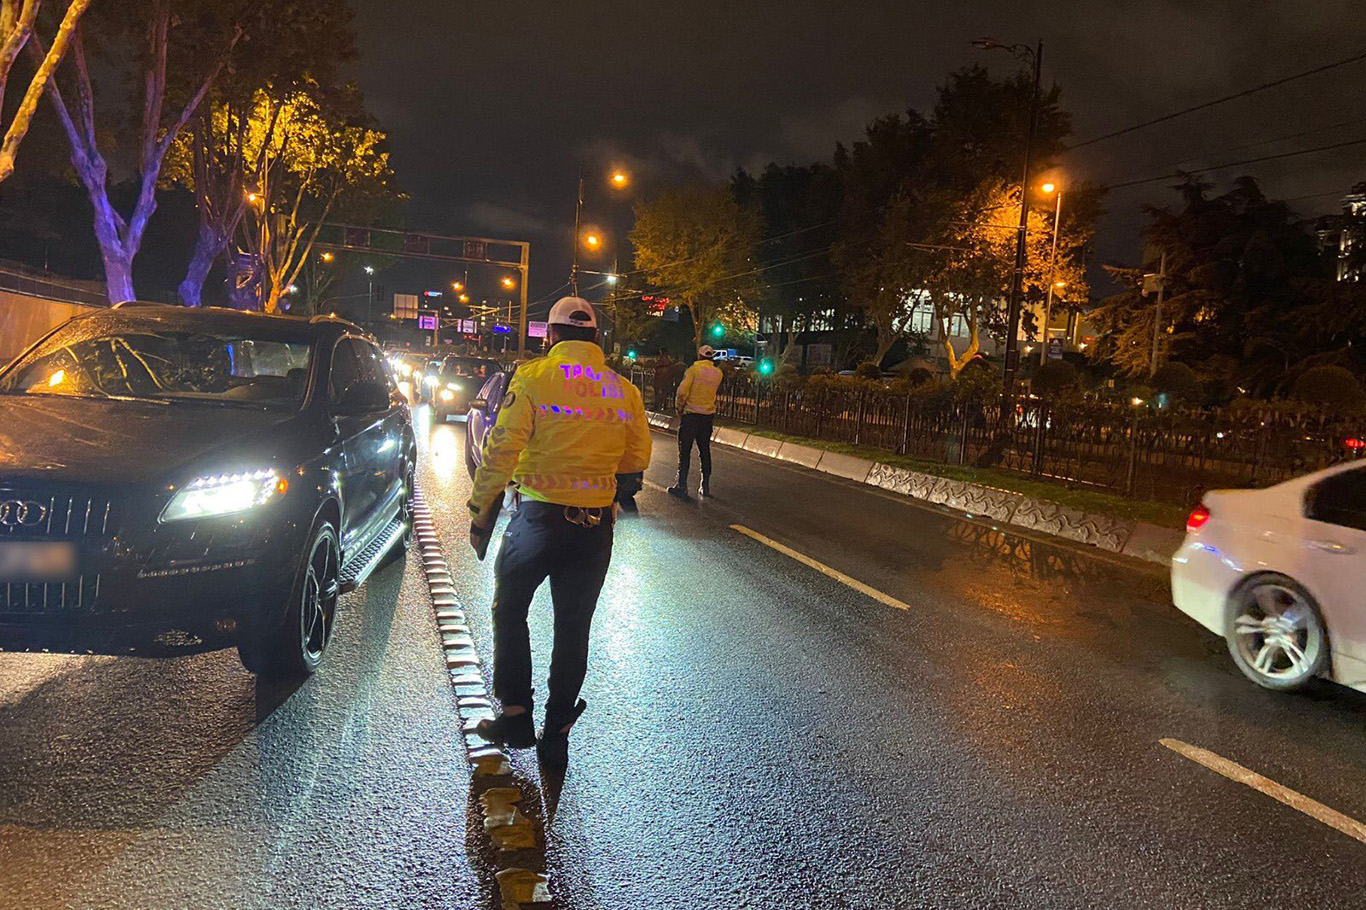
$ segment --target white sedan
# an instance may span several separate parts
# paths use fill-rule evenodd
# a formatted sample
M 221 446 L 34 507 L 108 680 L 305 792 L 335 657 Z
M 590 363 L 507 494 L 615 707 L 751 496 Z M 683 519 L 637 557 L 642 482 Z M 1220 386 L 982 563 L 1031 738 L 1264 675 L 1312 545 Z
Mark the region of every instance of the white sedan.
M 1360 462 L 1341 465 L 1261 490 L 1213 491 L 1189 517 L 1185 542 L 1173 558 L 1172 585 L 1175 606 L 1224 639 L 1239 670 L 1263 687 L 1286 691 L 1299 688 L 1318 675 L 1366 692 L 1366 465 Z

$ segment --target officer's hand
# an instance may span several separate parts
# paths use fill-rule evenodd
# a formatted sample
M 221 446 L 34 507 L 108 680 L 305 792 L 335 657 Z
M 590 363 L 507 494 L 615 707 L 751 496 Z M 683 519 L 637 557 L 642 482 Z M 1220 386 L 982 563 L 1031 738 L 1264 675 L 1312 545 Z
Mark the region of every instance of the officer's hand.
M 490 530 L 487 525 L 480 525 L 478 522 L 472 521 L 469 532 L 469 541 L 472 548 L 478 553 L 484 548 Z

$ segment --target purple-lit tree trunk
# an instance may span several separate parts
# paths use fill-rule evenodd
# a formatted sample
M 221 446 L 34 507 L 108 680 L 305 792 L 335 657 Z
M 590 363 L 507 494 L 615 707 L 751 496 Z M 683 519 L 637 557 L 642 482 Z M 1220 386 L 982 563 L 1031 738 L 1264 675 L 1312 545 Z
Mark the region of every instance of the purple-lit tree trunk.
M 163 122 L 166 105 L 167 63 L 172 16 L 169 2 L 154 3 L 147 25 L 147 64 L 143 74 L 143 99 L 137 162 L 138 194 L 132 212 L 126 217 L 116 209 L 109 197 L 108 164 L 98 144 L 95 117 L 95 94 L 81 30 L 77 26 L 70 55 L 75 69 L 74 107 L 68 104 L 55 78 L 49 83 L 49 97 L 70 143 L 72 164 L 92 204 L 95 237 L 100 248 L 109 302 L 116 303 L 136 299 L 132 265 L 139 251 L 149 221 L 156 208 L 156 187 L 167 153 L 204 98 L 242 32 L 236 31 L 200 86 L 167 124 Z M 42 53 L 36 42 L 29 44 L 35 55 Z

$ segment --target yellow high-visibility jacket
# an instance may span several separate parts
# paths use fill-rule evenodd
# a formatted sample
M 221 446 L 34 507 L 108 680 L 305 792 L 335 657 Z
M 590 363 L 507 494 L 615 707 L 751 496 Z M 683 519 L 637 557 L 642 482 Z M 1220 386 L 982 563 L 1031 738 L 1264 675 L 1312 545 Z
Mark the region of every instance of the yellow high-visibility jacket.
M 717 391 L 723 377 L 721 370 L 709 359 L 700 359 L 687 369 L 678 389 L 676 397 L 677 410 L 680 414 L 691 413 L 708 415 L 714 414 Z
M 651 457 L 651 437 L 641 394 L 633 384 L 606 366 L 602 349 L 590 342 L 566 341 L 554 345 L 546 356 L 519 367 L 504 397 L 496 424 L 487 436 L 468 505 L 473 519 L 480 523 L 510 479 L 524 497 L 570 506 L 607 507 L 615 500 L 616 475 L 645 471 Z

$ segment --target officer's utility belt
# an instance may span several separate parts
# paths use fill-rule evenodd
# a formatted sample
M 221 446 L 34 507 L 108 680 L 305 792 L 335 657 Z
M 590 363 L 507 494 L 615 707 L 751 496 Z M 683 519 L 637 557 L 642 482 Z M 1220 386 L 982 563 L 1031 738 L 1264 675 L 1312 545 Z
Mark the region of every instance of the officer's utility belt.
M 569 506 L 519 497 L 518 510 L 530 517 L 546 514 L 553 514 L 572 524 L 591 529 L 603 524 L 612 525 L 614 518 L 614 512 L 612 506 L 600 507 L 591 507 Z

